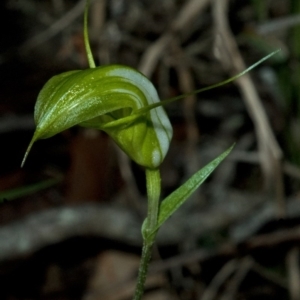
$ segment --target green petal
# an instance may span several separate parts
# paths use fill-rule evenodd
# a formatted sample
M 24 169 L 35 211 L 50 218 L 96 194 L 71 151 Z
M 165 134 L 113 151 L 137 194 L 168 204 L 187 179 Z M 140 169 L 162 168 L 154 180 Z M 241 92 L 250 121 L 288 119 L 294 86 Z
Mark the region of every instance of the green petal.
M 151 82 L 143 75 L 134 69 L 125 66 L 114 65 L 78 71 L 71 71 L 55 76 L 48 81 L 39 94 L 35 108 L 35 114 L 36 130 L 27 152 L 36 140 L 50 137 L 75 125 L 95 128 L 105 130 L 126 153 L 137 163 L 149 168 L 155 168 L 159 166 L 167 153 L 172 135 L 172 128 L 168 118 L 163 108 L 158 107 L 141 115 L 133 115 L 141 109 L 160 101 L 157 93 Z M 118 122 L 124 119 L 129 122 Z

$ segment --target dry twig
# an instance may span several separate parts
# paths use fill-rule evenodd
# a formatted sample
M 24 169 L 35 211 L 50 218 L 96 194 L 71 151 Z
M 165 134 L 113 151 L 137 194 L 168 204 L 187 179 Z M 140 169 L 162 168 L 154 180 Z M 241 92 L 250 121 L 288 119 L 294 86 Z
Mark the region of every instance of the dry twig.
M 199 300 L 211 300 L 215 299 L 218 293 L 218 291 L 224 283 L 235 271 L 238 268 L 239 264 L 238 260 L 234 259 L 226 263 L 215 276 Z
M 239 266 L 237 270 L 228 284 L 223 294 L 220 298 L 220 300 L 231 300 L 236 298 L 236 294 L 238 290 L 238 288 L 252 267 L 254 263 L 254 262 L 251 257 L 245 257 L 239 262 Z
M 289 289 L 290 299 L 293 300 L 299 300 L 300 298 L 300 273 L 299 256 L 300 252 L 298 247 L 293 247 L 288 253 L 286 258 L 286 262 L 288 271 Z
M 32 49 L 45 42 L 56 35 L 68 26 L 80 16 L 81 16 L 84 8 L 85 2 L 87 0 L 80 0 L 72 9 L 65 14 L 58 20 L 55 22 L 48 28 L 44 31 L 36 35 L 29 39 L 20 47 L 20 51 L 22 52 L 26 52 Z
M 166 47 L 169 45 L 173 38 L 173 35 L 176 34 L 189 23 L 193 21 L 207 6 L 211 0 L 190 0 L 185 4 L 176 18 L 170 26 L 170 30 L 166 32 L 154 43 L 146 50 L 141 59 L 138 69 L 144 74 L 149 77 L 150 77 L 156 67 L 157 63 Z
M 277 142 L 258 94 L 249 74 L 247 74 L 236 81 L 241 91 L 246 106 L 254 124 L 258 145 L 261 166 L 265 177 L 266 185 L 270 190 L 274 189 L 276 191 L 276 195 L 278 206 L 278 215 L 282 217 L 285 215 L 285 210 L 283 184 L 281 165 L 282 152 Z M 241 73 L 245 68 L 245 64 L 239 50 L 236 42 L 229 27 L 227 16 L 228 0 L 219 1 L 217 0 L 214 3 L 213 15 L 216 28 L 216 44 L 215 51 L 224 67 L 234 73 Z
M 140 227 L 142 222 L 133 211 L 125 207 L 86 204 L 72 207 L 59 207 L 32 214 L 21 220 L 1 227 L 0 230 L 0 262 L 7 259 L 12 259 L 32 253 L 41 248 L 51 244 L 60 242 L 74 236 L 93 236 L 104 237 L 134 245 L 140 245 L 141 241 Z M 175 244 L 181 242 L 186 236 L 186 232 L 192 232 L 194 238 L 198 237 L 211 231 L 226 227 L 241 218 L 256 206 L 264 200 L 264 198 L 254 197 L 256 199 L 245 197 L 245 195 L 235 196 L 232 194 L 227 198 L 231 201 L 213 207 L 205 212 L 200 212 L 196 211 L 189 214 L 188 221 L 184 216 L 180 215 L 175 216 L 164 225 L 159 232 L 158 237 L 158 244 Z

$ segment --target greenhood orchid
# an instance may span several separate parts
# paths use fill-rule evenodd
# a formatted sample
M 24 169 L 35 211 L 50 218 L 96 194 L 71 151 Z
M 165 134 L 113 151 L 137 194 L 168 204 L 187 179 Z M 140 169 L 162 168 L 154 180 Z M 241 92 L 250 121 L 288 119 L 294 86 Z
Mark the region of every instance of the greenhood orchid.
M 147 270 L 151 256 L 151 251 L 157 232 L 162 225 L 190 196 L 225 158 L 229 154 L 233 147 L 231 147 L 196 173 L 181 186 L 160 202 L 160 194 L 161 184 L 159 168 L 168 151 L 173 132 L 169 119 L 163 108 L 164 105 L 182 98 L 224 85 L 240 77 L 276 53 L 276 51 L 266 56 L 239 74 L 214 85 L 166 100 L 160 101 L 158 94 L 152 83 L 142 74 L 134 69 L 123 65 L 95 66 L 88 39 L 87 22 L 87 15 L 89 2 L 87 0 L 84 18 L 84 37 L 90 69 L 70 71 L 53 77 L 46 83 L 40 92 L 37 99 L 34 116 L 36 125 L 36 130 L 25 154 L 22 164 L 23 165 L 34 142 L 40 139 L 48 138 L 76 125 L 103 130 L 110 136 L 128 156 L 138 164 L 145 167 L 148 204 L 147 216 L 142 226 L 143 244 L 143 249 L 136 290 L 133 299 L 140 300 L 143 294 Z
M 27 153 L 34 142 L 39 139 L 48 138 L 73 126 L 78 125 L 103 130 L 108 133 L 126 154 L 137 163 L 148 168 L 157 168 L 162 162 L 168 150 L 172 135 L 172 127 L 167 115 L 161 106 L 139 113 L 140 109 L 159 102 L 159 97 L 153 85 L 146 77 L 136 70 L 126 66 L 115 65 L 93 68 L 80 71 L 69 71 L 53 77 L 45 85 L 39 94 L 35 108 L 35 122 L 37 126 Z

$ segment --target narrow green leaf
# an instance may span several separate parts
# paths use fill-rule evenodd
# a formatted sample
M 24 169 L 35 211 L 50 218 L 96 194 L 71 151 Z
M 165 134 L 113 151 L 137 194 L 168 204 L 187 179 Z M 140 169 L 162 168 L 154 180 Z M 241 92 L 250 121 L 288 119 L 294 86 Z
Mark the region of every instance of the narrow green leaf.
M 41 190 L 46 189 L 62 181 L 62 178 L 53 178 L 55 179 L 50 179 L 42 181 L 41 182 L 13 189 L 1 192 L 0 195 L 0 203 L 12 200 L 32 194 Z
M 151 234 L 155 234 L 156 232 L 161 226 L 190 196 L 206 179 L 225 158 L 231 151 L 233 149 L 234 145 L 227 150 L 203 168 L 196 173 L 190 178 L 181 186 L 161 202 L 158 218 L 158 222 L 156 227 Z

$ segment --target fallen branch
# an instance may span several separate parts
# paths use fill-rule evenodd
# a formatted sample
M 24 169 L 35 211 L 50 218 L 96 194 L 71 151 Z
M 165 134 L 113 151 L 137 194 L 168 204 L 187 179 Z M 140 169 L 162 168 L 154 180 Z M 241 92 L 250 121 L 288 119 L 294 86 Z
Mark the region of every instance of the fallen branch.
M 98 204 L 87 204 L 85 205 L 53 208 L 48 210 L 31 214 L 21 220 L 10 223 L 0 228 L 0 261 L 16 259 L 32 253 L 44 247 L 55 244 L 76 236 L 93 236 L 105 238 L 137 246 L 141 246 L 141 234 L 140 232 L 141 220 L 134 211 L 126 207 L 102 205 Z M 187 214 L 175 214 L 161 229 L 158 235 L 158 245 L 166 245 L 182 243 L 187 239 L 195 239 L 214 231 L 227 228 L 246 218 L 250 214 L 265 201 L 264 197 L 257 195 L 234 192 L 223 193 L 227 200 L 218 202 L 202 211 L 194 210 Z M 260 224 L 269 220 L 269 218 L 275 218 L 276 214 L 274 207 L 269 203 L 270 208 L 264 218 L 259 218 Z M 296 209 L 297 199 L 288 203 L 291 208 L 287 211 L 291 216 L 300 215 L 300 211 Z M 245 236 L 250 233 L 254 226 L 246 227 L 243 230 L 250 230 L 243 235 Z M 262 244 L 267 243 L 263 239 Z M 255 243 L 253 239 L 251 243 Z M 260 242 L 256 239 L 256 243 Z

